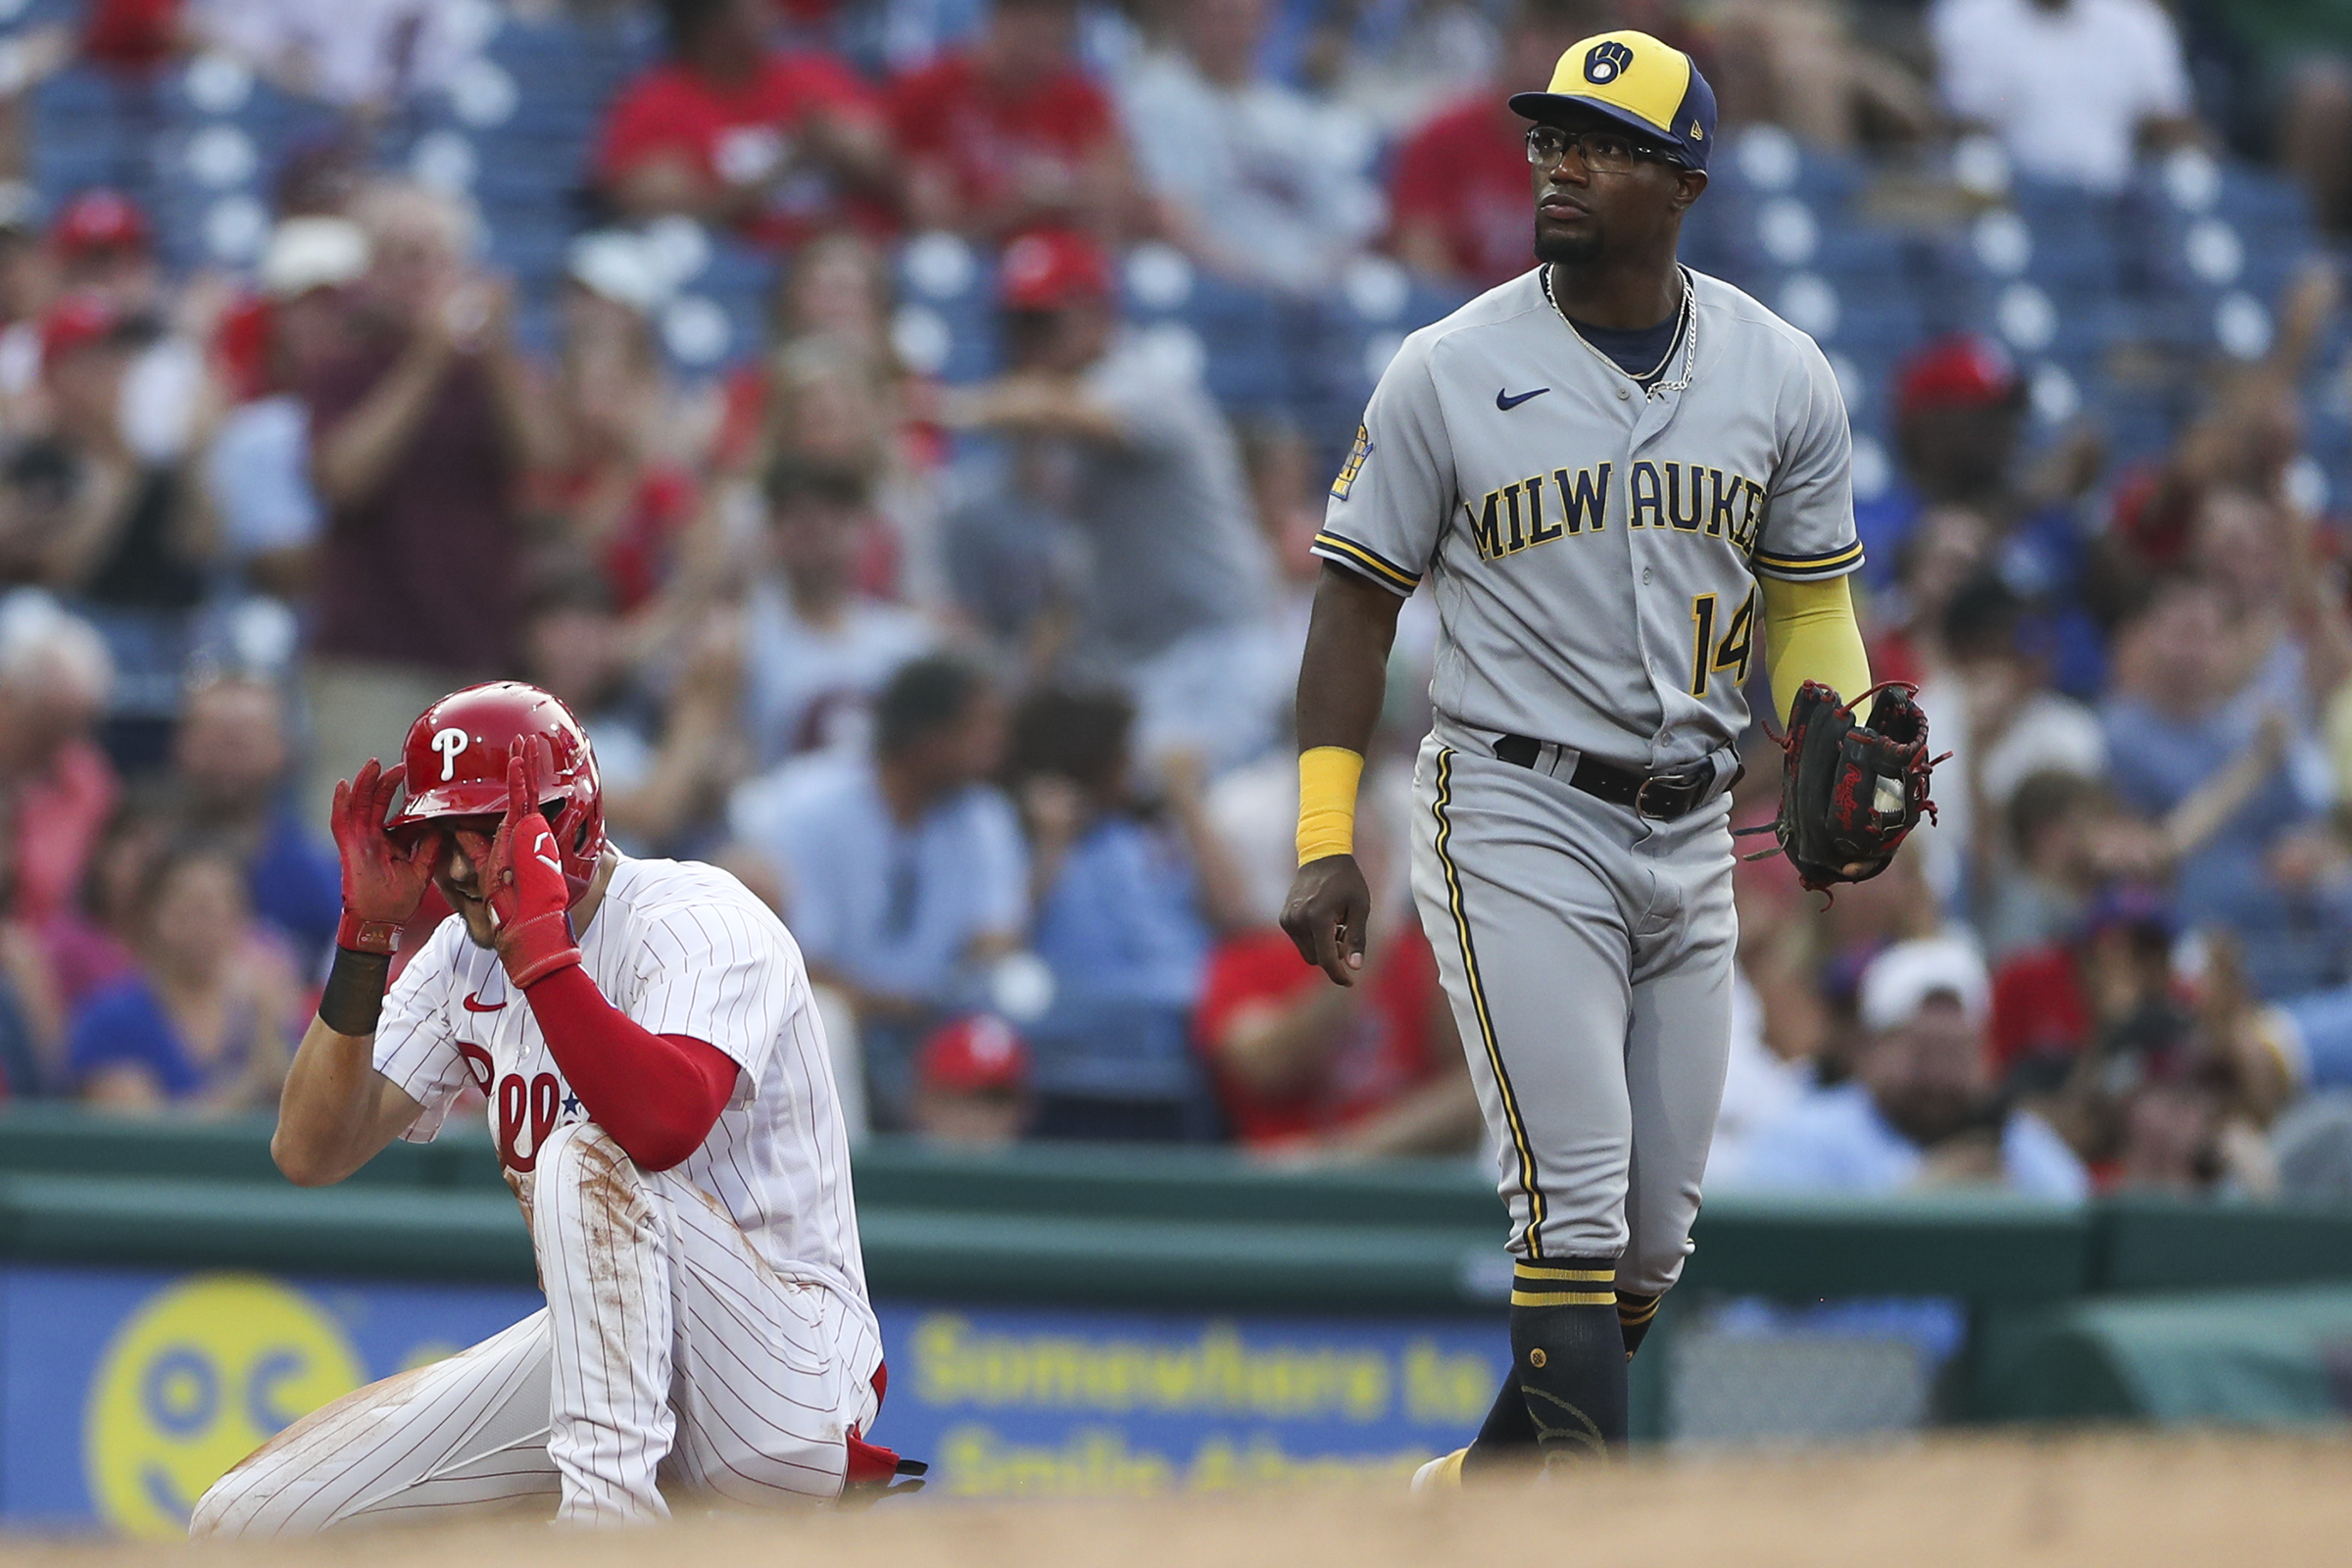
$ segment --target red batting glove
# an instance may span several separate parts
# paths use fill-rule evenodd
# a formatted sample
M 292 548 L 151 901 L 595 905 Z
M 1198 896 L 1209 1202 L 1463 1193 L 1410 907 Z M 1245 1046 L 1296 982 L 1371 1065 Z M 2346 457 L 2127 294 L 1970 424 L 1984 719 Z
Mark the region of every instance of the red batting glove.
M 353 778 L 337 784 L 329 818 L 341 864 L 342 910 L 336 940 L 339 948 L 385 956 L 393 953 L 398 932 L 416 915 L 441 849 L 440 833 L 426 829 L 405 848 L 385 829 L 387 813 L 405 779 L 405 766 L 386 768 L 371 758 Z
M 539 805 L 542 760 L 527 737 L 514 741 L 508 768 L 509 802 L 506 815 L 480 865 L 484 894 L 496 934 L 496 948 L 511 982 L 518 991 L 582 960 L 567 915 L 570 895 L 554 833 Z

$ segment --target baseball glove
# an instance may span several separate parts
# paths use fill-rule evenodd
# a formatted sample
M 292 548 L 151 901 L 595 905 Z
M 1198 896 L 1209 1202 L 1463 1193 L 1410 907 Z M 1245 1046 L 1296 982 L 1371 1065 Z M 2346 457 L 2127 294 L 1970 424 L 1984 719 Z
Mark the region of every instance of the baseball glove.
M 1776 822 L 1742 832 L 1774 831 L 1778 845 L 1747 858 L 1786 854 L 1807 891 L 1827 891 L 1838 883 L 1866 881 L 1882 872 L 1923 814 L 1934 820 L 1936 808 L 1929 795 L 1933 767 L 1946 757 L 1929 757 L 1927 716 L 1913 699 L 1917 688 L 1907 682 L 1889 682 L 1871 689 L 1850 705 L 1825 684 L 1808 680 L 1797 693 L 1782 744 L 1785 754 L 1782 802 Z M 1857 721 L 1856 707 L 1870 701 L 1868 722 Z

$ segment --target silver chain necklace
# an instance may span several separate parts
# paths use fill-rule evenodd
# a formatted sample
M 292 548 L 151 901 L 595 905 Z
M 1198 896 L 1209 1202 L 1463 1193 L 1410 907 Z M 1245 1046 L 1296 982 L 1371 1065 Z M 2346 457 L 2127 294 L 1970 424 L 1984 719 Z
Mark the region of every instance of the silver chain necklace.
M 1690 384 L 1695 353 L 1695 323 L 1691 304 L 1694 291 L 1689 271 L 1677 265 L 1684 286 L 1677 309 L 1677 331 L 1664 356 L 1646 376 L 1629 377 L 1643 385 L 1645 397 L 1654 398 L 1664 393 L 1685 390 Z M 1549 263 L 1540 268 L 1540 281 L 1544 298 L 1577 341 L 1598 360 L 1622 376 L 1629 372 L 1589 341 L 1568 317 L 1553 293 Z M 1680 375 L 1673 381 L 1653 381 L 1649 378 L 1661 374 L 1677 344 L 1683 348 L 1683 363 Z

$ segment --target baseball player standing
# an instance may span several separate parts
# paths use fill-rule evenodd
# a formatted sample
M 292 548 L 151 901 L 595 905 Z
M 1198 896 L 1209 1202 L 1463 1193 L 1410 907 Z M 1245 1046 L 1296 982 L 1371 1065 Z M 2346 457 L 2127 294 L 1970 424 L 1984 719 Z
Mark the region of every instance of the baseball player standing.
M 335 793 L 344 908 L 333 970 L 285 1086 L 272 1154 L 304 1186 L 341 1181 L 398 1136 L 427 1140 L 468 1084 L 485 1093 L 498 1154 L 531 1234 L 548 1307 L 463 1353 L 365 1388 L 290 1426 L 210 1489 L 193 1513 L 194 1536 L 278 1536 L 548 1497 L 565 1523 L 622 1523 L 666 1517 L 661 1484 L 746 1503 L 836 1495 L 847 1481 L 887 1479 L 897 1456 L 861 1442 L 884 1391 L 880 1334 L 866 1295 L 845 1136 L 820 1025 L 797 947 L 779 921 L 729 875 L 705 865 L 628 858 L 607 846 L 598 771 L 584 732 L 562 703 L 531 686 L 499 682 L 447 696 L 415 721 L 398 767 L 368 763 Z M 394 935 L 416 912 L 429 880 L 455 908 L 386 993 Z
M 1740 686 L 1760 651 L 1782 711 L 1807 677 L 1859 696 L 1871 683 L 1844 578 L 1860 564 L 1849 491 L 1850 433 L 1837 381 L 1816 344 L 1739 290 L 1677 264 L 1682 218 L 1704 191 L 1717 116 L 1712 91 L 1688 56 L 1638 30 L 1589 37 L 1561 56 L 1547 91 L 1514 94 L 1534 172 L 1536 268 L 1409 337 L 1380 379 L 1314 547 L 1325 562 L 1299 681 L 1300 861 L 1283 922 L 1302 953 L 1344 986 L 1356 980 L 1371 901 L 1351 849 L 1355 791 L 1399 605 L 1427 579 L 1443 625 L 1433 677 L 1434 728 L 1417 760 L 1414 887 L 1498 1152 L 1515 1265 L 1510 1316 L 1513 1368 L 1474 1445 L 1425 1467 L 1417 1486 L 1443 1485 L 1502 1458 L 1602 1454 L 1627 1437 L 1627 1361 L 1684 1262 L 1725 1070 L 1736 934 L 1727 793 L 1747 712 Z

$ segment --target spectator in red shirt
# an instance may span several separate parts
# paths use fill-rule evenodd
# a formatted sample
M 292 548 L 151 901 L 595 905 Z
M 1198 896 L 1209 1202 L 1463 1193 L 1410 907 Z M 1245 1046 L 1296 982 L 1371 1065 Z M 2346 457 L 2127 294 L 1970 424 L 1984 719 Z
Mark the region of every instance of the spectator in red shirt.
M 1585 0 L 1519 0 L 1511 24 L 1497 79 L 1420 125 L 1397 151 L 1392 180 L 1390 248 L 1406 266 L 1431 277 L 1484 290 L 1532 268 L 1533 225 L 1525 121 L 1507 110 L 1509 94 L 1545 86 L 1560 55 L 1577 40 L 1602 29 L 1602 9 Z
M 999 0 L 976 46 L 901 76 L 889 93 L 892 129 L 906 167 L 907 214 L 914 224 L 992 237 L 1041 225 L 1071 224 L 1108 233 L 1114 229 L 1132 179 L 1110 101 L 1078 66 L 1074 54 L 1077 0 Z
M 2154 892 L 2128 884 L 2106 890 L 2092 902 L 2072 939 L 2018 954 L 2000 966 L 1993 980 L 1990 1031 L 1995 1063 L 2020 1090 L 2047 1092 L 2066 1082 L 2084 1051 L 2113 1052 L 2149 1040 L 2168 1041 L 2185 1028 L 2185 1013 L 2171 972 L 2171 949 L 2176 934 L 2170 909 Z
M 768 40 L 773 12 L 766 0 L 664 0 L 671 58 L 641 75 L 625 89 L 607 121 L 596 157 L 596 180 L 612 206 L 625 217 L 681 214 L 735 227 L 754 239 L 784 247 L 845 220 L 878 224 L 886 219 L 886 198 L 893 175 L 885 122 L 869 92 L 841 63 L 821 53 L 774 50 Z
M 1223 1107 L 1239 1143 L 1265 1152 L 1368 1156 L 1463 1152 L 1475 1147 L 1480 1118 L 1455 1029 L 1427 939 L 1409 926 L 1373 954 L 1365 982 L 1349 989 L 1327 985 L 1278 930 L 1247 932 L 1224 943 L 1212 956 L 1196 1020 L 1196 1037 L 1209 1063 Z
M 522 475 L 554 461 L 561 444 L 537 378 L 512 338 L 510 288 L 468 270 L 469 214 L 420 187 L 385 184 L 363 193 L 355 215 L 370 236 L 368 270 L 351 290 L 355 346 L 306 379 L 314 486 L 330 514 L 318 554 L 307 681 L 315 741 L 305 792 L 313 821 L 322 818 L 334 783 L 370 756 L 387 756 L 416 712 L 452 687 L 511 669 L 521 620 L 519 502 Z
M 152 73 L 177 54 L 189 42 L 182 0 L 96 0 L 84 8 L 78 46 L 82 57 L 125 74 L 138 75 Z

